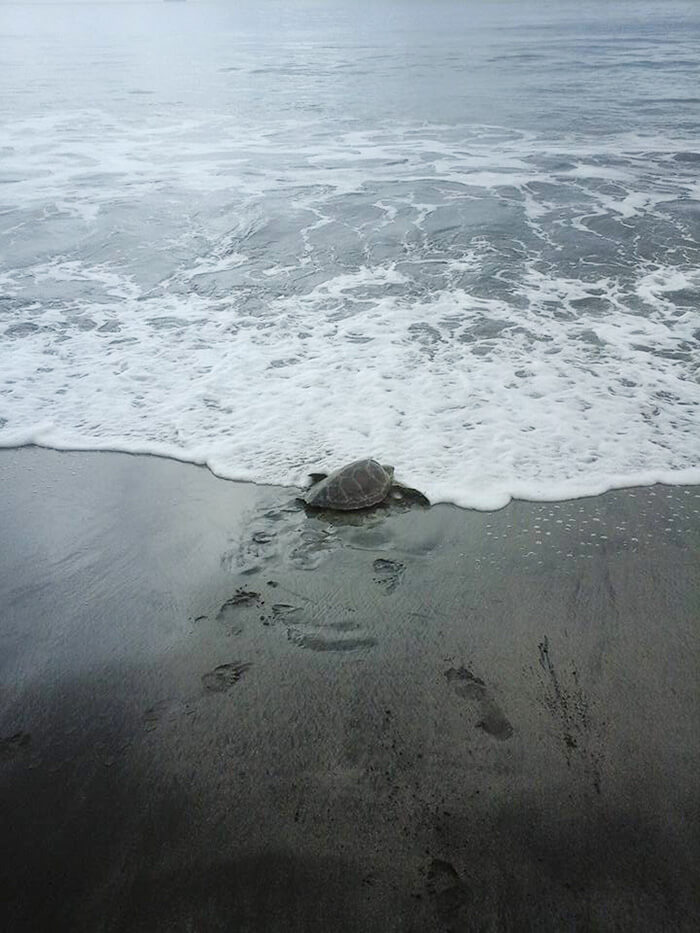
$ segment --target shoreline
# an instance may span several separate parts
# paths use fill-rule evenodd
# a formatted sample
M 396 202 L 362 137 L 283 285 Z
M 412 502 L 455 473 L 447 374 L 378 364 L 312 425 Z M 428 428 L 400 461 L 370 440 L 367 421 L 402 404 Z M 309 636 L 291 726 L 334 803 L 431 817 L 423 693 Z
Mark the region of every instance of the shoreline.
M 430 500 L 430 506 L 445 505 L 469 512 L 499 512 L 514 502 L 535 503 L 562 503 L 597 498 L 608 493 L 621 492 L 658 486 L 663 487 L 700 487 L 700 467 L 677 470 L 660 470 L 636 474 L 591 487 L 578 487 L 581 491 L 574 494 L 531 497 L 525 494 L 508 493 L 502 505 L 490 506 L 463 505 L 452 499 Z M 163 447 L 162 451 L 139 449 L 128 450 L 115 447 L 110 444 L 92 446 L 43 444 L 35 439 L 33 430 L 24 441 L 25 433 L 10 441 L 4 443 L 0 437 L 0 451 L 18 451 L 26 448 L 70 454 L 108 454 L 161 459 L 205 469 L 216 479 L 227 482 L 250 485 L 263 489 L 294 490 L 304 489 L 303 485 L 264 482 L 254 478 L 229 476 L 216 470 L 206 458 L 187 458 L 170 445 L 154 445 Z M 311 472 L 318 465 L 310 463 L 308 468 Z
M 217 479 L 209 470 L 149 455 L 62 452 L 27 447 L 0 451 L 0 527 L 0 798 L 15 857 L 0 867 L 0 886 L 12 930 L 184 931 L 191 928 L 266 931 L 371 931 L 639 929 L 694 930 L 699 908 L 695 886 L 700 749 L 697 726 L 700 595 L 700 487 L 637 487 L 592 498 L 549 503 L 515 500 L 499 511 L 481 512 L 446 506 L 333 517 L 308 516 L 292 503 L 293 490 Z

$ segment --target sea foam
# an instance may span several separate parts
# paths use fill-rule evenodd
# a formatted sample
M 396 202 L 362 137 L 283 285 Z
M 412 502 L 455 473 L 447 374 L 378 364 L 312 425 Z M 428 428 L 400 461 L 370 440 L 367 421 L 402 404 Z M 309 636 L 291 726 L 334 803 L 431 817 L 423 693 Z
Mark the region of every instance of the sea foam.
M 332 136 L 317 124 L 268 127 L 241 140 L 235 122 L 225 117 L 145 129 L 97 113 L 62 113 L 13 124 L 2 220 L 7 249 L 1 271 L 4 300 L 0 312 L 0 446 L 37 443 L 58 448 L 119 450 L 167 456 L 206 465 L 225 478 L 300 485 L 308 473 L 369 455 L 394 464 L 398 475 L 436 500 L 489 510 L 512 498 L 563 499 L 639 483 L 700 483 L 700 391 L 697 384 L 700 290 L 694 225 L 698 204 L 693 164 L 673 160 L 679 142 L 664 137 L 549 138 L 498 127 L 397 126 Z

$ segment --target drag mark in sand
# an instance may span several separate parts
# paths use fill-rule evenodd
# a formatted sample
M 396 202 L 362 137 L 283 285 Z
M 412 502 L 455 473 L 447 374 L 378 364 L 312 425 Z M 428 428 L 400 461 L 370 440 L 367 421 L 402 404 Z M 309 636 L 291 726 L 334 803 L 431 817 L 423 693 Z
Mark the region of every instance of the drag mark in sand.
M 572 690 L 563 687 L 551 657 L 548 639 L 546 635 L 543 641 L 538 645 L 540 666 L 546 675 L 546 685 L 544 701 L 547 708 L 553 713 L 559 716 L 564 726 L 563 740 L 566 748 L 571 751 L 579 746 L 578 738 L 586 732 L 589 724 L 588 713 L 588 704 L 585 696 L 579 687 L 577 671 L 573 667 L 572 674 L 574 686 Z M 567 759 L 570 764 L 570 753 L 567 751 Z
M 251 663 L 239 662 L 230 662 L 218 666 L 211 671 L 204 674 L 201 679 L 204 688 L 207 692 L 222 693 L 228 692 L 242 677 L 245 672 L 251 667 Z
M 379 558 L 373 561 L 373 569 L 375 574 L 374 581 L 383 587 L 386 593 L 391 593 L 399 586 L 402 581 L 406 568 L 404 564 L 400 561 L 384 558 Z
M 551 713 L 559 718 L 563 728 L 561 736 L 563 743 L 567 765 L 571 766 L 574 753 L 590 761 L 592 768 L 592 782 L 597 794 L 601 794 L 600 755 L 589 750 L 591 739 L 590 728 L 591 724 L 588 699 L 580 686 L 576 667 L 572 663 L 571 674 L 572 686 L 566 687 L 556 669 L 551 656 L 548 638 L 545 636 L 538 646 L 539 654 L 539 665 L 545 676 L 544 686 L 544 705 Z
M 293 616 L 301 611 L 300 607 L 284 603 L 276 603 L 271 608 L 271 616 L 262 615 L 260 618 L 264 626 L 269 626 L 280 620 L 286 623 L 290 622 Z
M 195 715 L 195 704 L 185 699 L 162 699 L 146 709 L 143 713 L 141 719 L 145 733 L 153 733 L 165 722 L 174 722 L 181 720 L 183 716 L 189 717 Z
M 269 504 L 256 512 L 252 519 L 249 533 L 223 554 L 221 558 L 221 566 L 227 570 L 235 570 L 242 574 L 254 574 L 269 565 L 284 565 L 303 570 L 316 570 L 333 551 L 342 546 L 342 540 L 337 536 L 335 525 L 322 522 L 317 518 L 307 518 L 304 512 L 297 505 L 269 508 Z
M 263 604 L 259 593 L 241 588 L 236 590 L 233 596 L 223 603 L 216 618 L 220 618 L 227 610 L 243 606 L 258 606 Z
M 305 631 L 298 628 L 288 628 L 288 639 L 298 647 L 320 652 L 332 651 L 337 652 L 345 652 L 372 648 L 377 644 L 376 639 L 368 636 L 363 636 L 355 633 L 359 627 L 354 622 L 340 622 L 329 624 L 311 631 L 309 629 L 314 627 L 307 626 Z
M 163 715 L 167 713 L 169 709 L 169 704 L 167 700 L 163 700 L 145 710 L 142 716 L 142 721 L 146 732 L 152 732 L 157 728 Z
M 448 682 L 452 685 L 455 694 L 475 704 L 480 718 L 476 726 L 491 736 L 501 741 L 509 739 L 513 733 L 513 728 L 488 690 L 483 680 L 464 667 L 448 669 L 445 673 Z
M 432 901 L 439 920 L 446 931 L 454 931 L 467 929 L 467 918 L 464 913 L 471 899 L 470 892 L 451 863 L 441 859 L 433 859 L 428 867 L 426 885 L 427 892 Z
M 300 607 L 296 607 L 290 604 L 280 603 L 272 605 L 272 614 L 275 619 L 290 616 L 301 611 Z
M 305 608 L 289 603 L 275 603 L 271 608 L 271 612 L 260 617 L 263 625 L 269 626 L 281 621 L 286 627 L 288 640 L 297 647 L 319 652 L 345 652 L 373 648 L 377 643 L 375 638 L 364 634 L 361 627 L 351 615 L 356 610 L 349 608 L 342 610 L 334 608 L 335 621 L 326 621 L 324 610 L 320 609 L 312 599 L 285 586 L 280 589 L 306 602 Z M 347 612 L 347 618 L 336 618 L 342 612 Z M 260 605 L 264 605 L 264 600 L 260 600 Z M 274 582 L 275 587 L 281 586 Z

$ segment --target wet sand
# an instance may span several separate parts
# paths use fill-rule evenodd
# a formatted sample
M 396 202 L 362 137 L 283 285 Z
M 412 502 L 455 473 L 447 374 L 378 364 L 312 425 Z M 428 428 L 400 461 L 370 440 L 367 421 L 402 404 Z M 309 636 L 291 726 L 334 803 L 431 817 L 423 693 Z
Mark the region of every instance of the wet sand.
M 0 451 L 0 814 L 5 854 L 0 862 L 0 894 L 5 928 L 14 931 L 286 931 L 484 931 L 695 930 L 698 922 L 698 621 L 700 617 L 700 488 L 636 488 L 566 503 L 514 503 L 498 513 L 472 513 L 444 505 L 333 521 L 297 510 L 292 491 L 220 481 L 204 469 L 155 458 L 26 449 Z

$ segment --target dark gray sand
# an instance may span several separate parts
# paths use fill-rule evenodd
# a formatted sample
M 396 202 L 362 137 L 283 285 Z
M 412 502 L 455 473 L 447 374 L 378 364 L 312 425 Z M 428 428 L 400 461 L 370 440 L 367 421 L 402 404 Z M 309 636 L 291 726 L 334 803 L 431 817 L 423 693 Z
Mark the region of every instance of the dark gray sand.
M 498 513 L 470 513 L 446 506 L 371 515 L 338 523 L 297 510 L 292 491 L 227 483 L 198 468 L 159 459 L 115 454 L 60 453 L 32 448 L 0 452 L 0 780 L 2 928 L 11 931 L 256 931 L 597 931 L 696 930 L 698 918 L 698 621 L 700 617 L 700 489 L 653 487 L 563 503 L 515 503 Z

